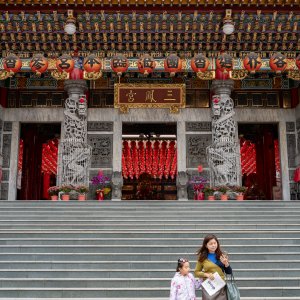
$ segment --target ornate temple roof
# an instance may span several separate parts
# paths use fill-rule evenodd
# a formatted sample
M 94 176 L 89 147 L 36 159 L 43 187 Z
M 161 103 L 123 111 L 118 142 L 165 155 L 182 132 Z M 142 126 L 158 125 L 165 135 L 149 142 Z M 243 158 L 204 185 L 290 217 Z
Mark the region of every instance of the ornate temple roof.
M 119 10 L 76 10 L 72 11 L 76 21 L 77 30 L 74 35 L 69 35 L 64 32 L 64 27 L 67 17 L 67 10 L 48 9 L 51 1 L 33 0 L 26 0 L 27 4 L 40 2 L 49 4 L 41 5 L 41 10 L 24 8 L 24 12 L 17 6 L 18 10 L 10 9 L 0 11 L 0 31 L 1 35 L 0 48 L 4 57 L 9 51 L 24 57 L 29 57 L 38 52 L 46 53 L 51 57 L 57 57 L 60 53 L 78 51 L 81 56 L 91 52 L 98 52 L 98 56 L 109 57 L 118 52 L 126 53 L 128 57 L 135 57 L 143 53 L 149 53 L 155 57 L 162 57 L 171 52 L 176 52 L 185 57 L 192 57 L 195 53 L 202 52 L 209 57 L 214 57 L 221 51 L 226 51 L 234 57 L 243 56 L 245 52 L 254 51 L 260 52 L 262 58 L 268 57 L 270 52 L 278 51 L 286 53 L 288 57 L 295 58 L 300 48 L 300 11 L 292 10 L 285 11 L 241 10 L 232 10 L 231 16 L 235 26 L 234 34 L 225 35 L 222 30 L 225 13 L 225 9 L 217 9 L 221 1 L 215 1 L 216 5 L 216 10 L 174 10 L 170 9 L 166 10 Z M 91 0 L 66 1 L 58 1 L 62 4 L 73 3 L 91 5 Z M 275 1 L 260 0 L 260 3 L 274 3 L 291 5 L 293 1 Z M 7 3 L 19 3 L 19 0 L 7 1 Z M 248 1 L 250 6 L 259 1 Z M 231 3 L 236 1 L 225 1 Z M 92 1 L 97 4 L 97 0 Z
M 266 7 L 273 7 L 277 6 L 283 8 L 292 7 L 300 4 L 299 0 L 0 0 L 0 5 L 25 6 L 29 5 L 34 6 L 48 7 L 53 5 L 70 6 L 85 6 L 89 7 L 102 6 L 127 6 L 131 5 L 136 6 L 143 6 L 178 5 L 186 6 L 188 5 L 192 5 L 205 7 L 210 6 L 220 7 L 229 6 L 242 6 L 255 7 L 259 6 Z

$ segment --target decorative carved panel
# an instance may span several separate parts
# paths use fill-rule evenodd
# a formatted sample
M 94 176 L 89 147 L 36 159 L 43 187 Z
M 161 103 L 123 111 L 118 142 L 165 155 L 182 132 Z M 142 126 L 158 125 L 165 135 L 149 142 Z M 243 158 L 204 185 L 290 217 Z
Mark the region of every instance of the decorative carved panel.
M 296 121 L 296 128 L 297 130 L 300 129 L 300 119 L 299 117 Z
M 2 181 L 9 181 L 9 170 L 3 170 L 2 173 Z
M 205 132 L 210 131 L 212 130 L 212 126 L 211 122 L 186 122 L 186 131 L 192 131 Z
M 200 135 L 186 135 L 186 140 L 187 162 L 187 168 L 197 168 L 199 164 L 204 166 L 202 167 L 208 167 L 206 155 L 206 149 L 212 142 L 212 135 L 210 134 L 204 134 Z
M 12 122 L 4 122 L 3 131 L 11 132 L 12 130 Z
M 286 122 L 286 131 L 289 132 L 295 132 L 295 122 Z
M 92 151 L 91 166 L 94 168 L 112 168 L 112 160 L 113 154 L 112 150 L 113 144 L 113 135 L 95 134 L 91 135 L 88 135 L 88 144 L 92 147 Z
M 297 167 L 296 166 L 295 162 L 296 150 L 296 138 L 295 134 L 287 134 L 287 139 L 288 157 L 288 164 L 289 168 Z
M 113 122 L 88 122 L 88 131 L 105 131 L 110 132 L 108 131 L 113 131 Z
M 2 151 L 3 157 L 3 168 L 8 168 L 10 167 L 10 163 L 11 147 L 11 134 L 3 134 L 3 147 Z
M 8 200 L 8 193 L 9 183 L 1 183 L 1 200 Z

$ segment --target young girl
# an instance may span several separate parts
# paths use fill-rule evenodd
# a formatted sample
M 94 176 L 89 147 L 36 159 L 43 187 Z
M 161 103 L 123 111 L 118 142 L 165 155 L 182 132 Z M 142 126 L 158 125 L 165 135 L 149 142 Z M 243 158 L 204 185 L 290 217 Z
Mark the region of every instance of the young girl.
M 213 274 L 217 271 L 224 281 L 225 279 L 224 271 L 227 274 L 232 274 L 232 270 L 227 256 L 223 251 L 222 253 L 219 242 L 215 235 L 207 235 L 204 239 L 202 246 L 196 254 L 199 255 L 195 270 L 195 277 L 200 278 L 213 280 L 214 278 Z M 202 289 L 202 300 L 227 300 L 226 290 L 226 286 L 212 296 L 207 293 L 203 287 Z
M 178 261 L 176 272 L 171 282 L 170 299 L 171 300 L 196 300 L 195 291 L 195 289 L 200 287 L 201 283 L 201 282 L 195 280 L 194 276 L 193 275 L 189 273 L 190 269 L 189 261 L 187 259 L 181 258 Z

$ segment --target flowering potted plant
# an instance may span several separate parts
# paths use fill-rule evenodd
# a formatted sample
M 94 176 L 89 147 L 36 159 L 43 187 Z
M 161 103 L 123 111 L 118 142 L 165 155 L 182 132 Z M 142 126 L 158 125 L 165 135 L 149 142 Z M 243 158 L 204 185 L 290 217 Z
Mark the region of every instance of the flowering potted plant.
M 217 191 L 221 193 L 221 200 L 225 201 L 228 200 L 228 196 L 227 193 L 229 190 L 230 189 L 226 186 L 219 186 L 218 188 L 217 186 Z
M 109 177 L 104 175 L 102 170 L 99 170 L 98 175 L 92 178 L 91 183 L 99 188 L 96 189 L 96 199 L 100 201 L 104 200 L 104 196 L 108 194 L 111 190 L 110 185 L 109 187 L 110 182 L 110 178 Z
M 60 192 L 62 192 L 61 198 L 63 201 L 67 201 L 71 198 L 70 197 L 69 193 L 73 190 L 74 190 L 74 187 L 70 185 L 62 185 L 60 188 Z
M 205 195 L 208 200 L 215 200 L 214 196 L 215 190 L 216 192 L 215 188 L 208 186 L 206 186 L 203 190 L 203 191 Z
M 87 186 L 83 185 L 79 186 L 78 187 L 77 185 L 76 190 L 78 193 L 78 199 L 79 201 L 83 201 L 86 200 L 86 194 L 89 190 Z
M 236 200 L 244 200 L 244 194 L 247 190 L 247 187 L 243 186 L 237 186 L 234 189 L 235 194 L 236 192 Z
M 194 200 L 204 200 L 204 195 L 203 191 L 204 187 L 207 182 L 207 181 L 204 177 L 200 176 L 192 176 L 191 180 L 189 182 L 190 185 L 192 185 L 194 192 Z
M 58 186 L 53 186 L 48 189 L 48 193 L 51 198 L 52 201 L 57 201 L 58 199 L 58 195 L 60 191 L 60 187 Z

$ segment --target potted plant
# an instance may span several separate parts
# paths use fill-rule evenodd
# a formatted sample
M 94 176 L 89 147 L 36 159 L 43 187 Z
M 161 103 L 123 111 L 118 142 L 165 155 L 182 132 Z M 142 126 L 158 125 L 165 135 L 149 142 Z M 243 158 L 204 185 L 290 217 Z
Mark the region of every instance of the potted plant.
M 48 193 L 51 198 L 52 201 L 57 201 L 58 199 L 58 195 L 60 191 L 60 187 L 58 186 L 53 186 L 48 189 Z
M 70 197 L 69 193 L 73 190 L 75 189 L 70 185 L 64 185 L 60 187 L 60 192 L 62 192 L 61 199 L 64 201 L 69 201 Z
M 229 190 L 230 189 L 226 186 L 219 186 L 218 188 L 217 186 L 217 191 L 220 192 L 221 196 L 220 196 L 222 201 L 224 201 L 228 200 L 228 196 L 227 193 Z
M 247 187 L 243 186 L 236 186 L 234 190 L 234 191 L 236 194 L 236 200 L 242 201 L 243 199 L 244 201 L 244 193 L 247 191 Z
M 109 177 L 104 175 L 102 170 L 99 170 L 97 176 L 93 177 L 91 181 L 92 185 L 93 185 L 97 186 L 96 193 L 96 199 L 100 201 L 104 200 L 105 196 L 109 194 L 111 190 L 110 185 L 109 187 L 110 182 L 110 178 Z
M 194 200 L 204 200 L 204 195 L 203 190 L 207 181 L 204 177 L 200 176 L 192 176 L 189 182 L 189 183 L 192 187 L 194 192 Z
M 78 194 L 78 200 L 81 201 L 85 201 L 86 199 L 86 192 L 87 194 L 89 190 L 87 186 L 83 185 L 79 186 L 78 187 L 77 185 L 76 190 Z
M 204 193 L 206 198 L 209 200 L 215 200 L 214 196 L 215 190 L 216 192 L 215 188 L 208 186 L 206 186 L 203 190 Z

